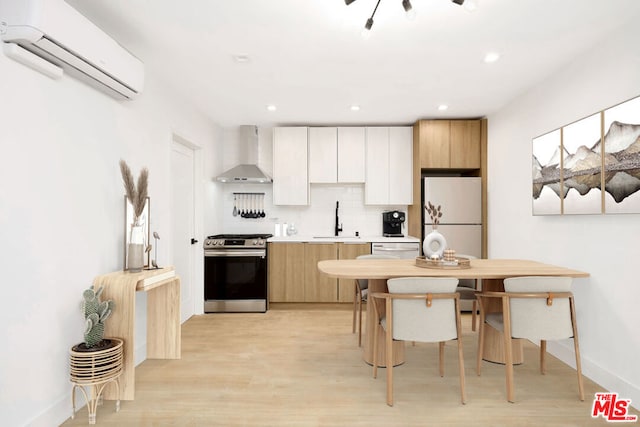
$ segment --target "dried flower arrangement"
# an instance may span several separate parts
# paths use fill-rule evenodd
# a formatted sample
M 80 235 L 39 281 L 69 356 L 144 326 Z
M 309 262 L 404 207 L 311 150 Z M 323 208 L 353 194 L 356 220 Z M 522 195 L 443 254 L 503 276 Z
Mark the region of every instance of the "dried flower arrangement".
M 120 168 L 125 188 L 127 198 L 132 205 L 134 210 L 134 223 L 131 225 L 139 225 L 140 216 L 142 215 L 146 203 L 148 182 L 148 169 L 144 167 L 141 171 L 137 183 L 137 188 L 130 168 L 124 160 L 120 160 Z
M 428 201 L 426 206 L 425 204 L 425 208 L 431 219 L 431 221 L 433 225 L 433 229 L 435 230 L 440 221 L 440 219 L 442 216 L 441 204 L 436 207 L 430 202 Z

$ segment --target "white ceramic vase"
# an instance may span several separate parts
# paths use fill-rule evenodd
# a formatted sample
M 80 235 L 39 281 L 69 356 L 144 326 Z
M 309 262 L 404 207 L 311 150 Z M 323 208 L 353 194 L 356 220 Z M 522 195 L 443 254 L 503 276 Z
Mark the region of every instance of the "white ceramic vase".
M 437 259 L 442 259 L 444 250 L 447 248 L 447 243 L 445 237 L 435 229 L 425 236 L 423 243 L 423 251 L 426 257 L 432 259 L 437 257 Z

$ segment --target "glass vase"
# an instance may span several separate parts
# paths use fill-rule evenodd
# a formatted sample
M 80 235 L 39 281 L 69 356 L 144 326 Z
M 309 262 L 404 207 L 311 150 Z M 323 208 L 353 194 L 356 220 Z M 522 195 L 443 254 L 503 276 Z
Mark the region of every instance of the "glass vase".
M 132 225 L 130 237 L 128 245 L 127 269 L 132 272 L 141 272 L 144 266 L 144 227 L 142 226 Z

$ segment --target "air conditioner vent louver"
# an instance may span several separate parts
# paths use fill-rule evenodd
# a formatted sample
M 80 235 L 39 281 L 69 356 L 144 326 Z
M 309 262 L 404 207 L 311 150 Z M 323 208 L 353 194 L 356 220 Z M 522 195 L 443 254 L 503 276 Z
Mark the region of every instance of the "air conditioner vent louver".
M 131 99 L 142 91 L 144 83 L 144 71 L 142 62 L 134 56 L 87 19 L 66 3 L 62 1 L 31 0 L 0 3 L 0 21 L 7 24 L 3 26 L 2 40 L 17 44 L 36 55 L 64 69 L 67 73 L 92 85 L 119 99 Z

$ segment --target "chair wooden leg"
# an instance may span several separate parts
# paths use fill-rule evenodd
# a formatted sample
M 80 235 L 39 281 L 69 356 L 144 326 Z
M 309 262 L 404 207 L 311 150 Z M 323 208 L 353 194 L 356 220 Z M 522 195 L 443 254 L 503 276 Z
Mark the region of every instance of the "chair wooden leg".
M 459 310 L 458 301 L 456 298 L 456 320 L 457 334 L 458 348 L 459 370 L 460 381 L 461 395 L 461 400 L 462 404 L 466 404 L 465 378 L 464 363 L 463 355 L 462 336 L 461 319 Z
M 358 302 L 359 317 L 358 328 L 358 346 L 361 347 L 362 345 L 362 298 L 361 296 Z
M 378 378 L 378 334 L 381 332 L 377 329 L 380 327 L 380 320 L 376 319 L 376 325 L 373 329 L 373 378 Z M 377 315 L 376 313 L 376 317 L 378 317 Z
M 389 297 L 386 301 L 386 317 L 387 321 L 386 328 L 386 359 L 387 381 L 387 403 L 389 406 L 393 406 L 393 343 L 392 337 L 393 323 L 391 300 Z
M 547 344 L 546 340 L 541 340 L 540 347 L 540 371 L 542 375 L 546 375 L 546 344 Z
M 509 300 L 507 296 L 502 298 L 504 328 L 503 331 L 504 338 L 505 358 L 506 383 L 507 393 L 507 400 L 510 402 L 514 402 L 514 400 L 513 361 L 512 343 L 510 325 L 510 321 Z
M 476 367 L 477 375 L 480 376 L 481 372 L 482 354 L 484 345 L 485 323 L 485 315 L 483 305 L 481 300 L 479 300 L 480 315 L 479 324 L 478 344 L 477 353 L 477 361 Z
M 444 375 L 444 352 L 445 342 L 439 342 L 439 372 L 441 377 L 445 376 Z
M 355 333 L 356 319 L 357 300 L 359 292 L 359 290 L 357 284 L 355 286 L 353 300 L 353 310 L 352 329 L 352 333 Z
M 570 303 L 570 307 L 572 324 L 574 339 L 574 348 L 576 360 L 576 369 L 578 378 L 579 394 L 580 400 L 584 402 L 584 390 L 582 374 L 581 365 L 581 360 L 579 348 L 578 333 L 576 320 L 575 315 L 575 308 L 573 296 L 569 297 Z
M 472 309 L 472 331 L 474 332 L 476 331 L 477 315 L 477 301 L 474 300 L 473 302 Z

